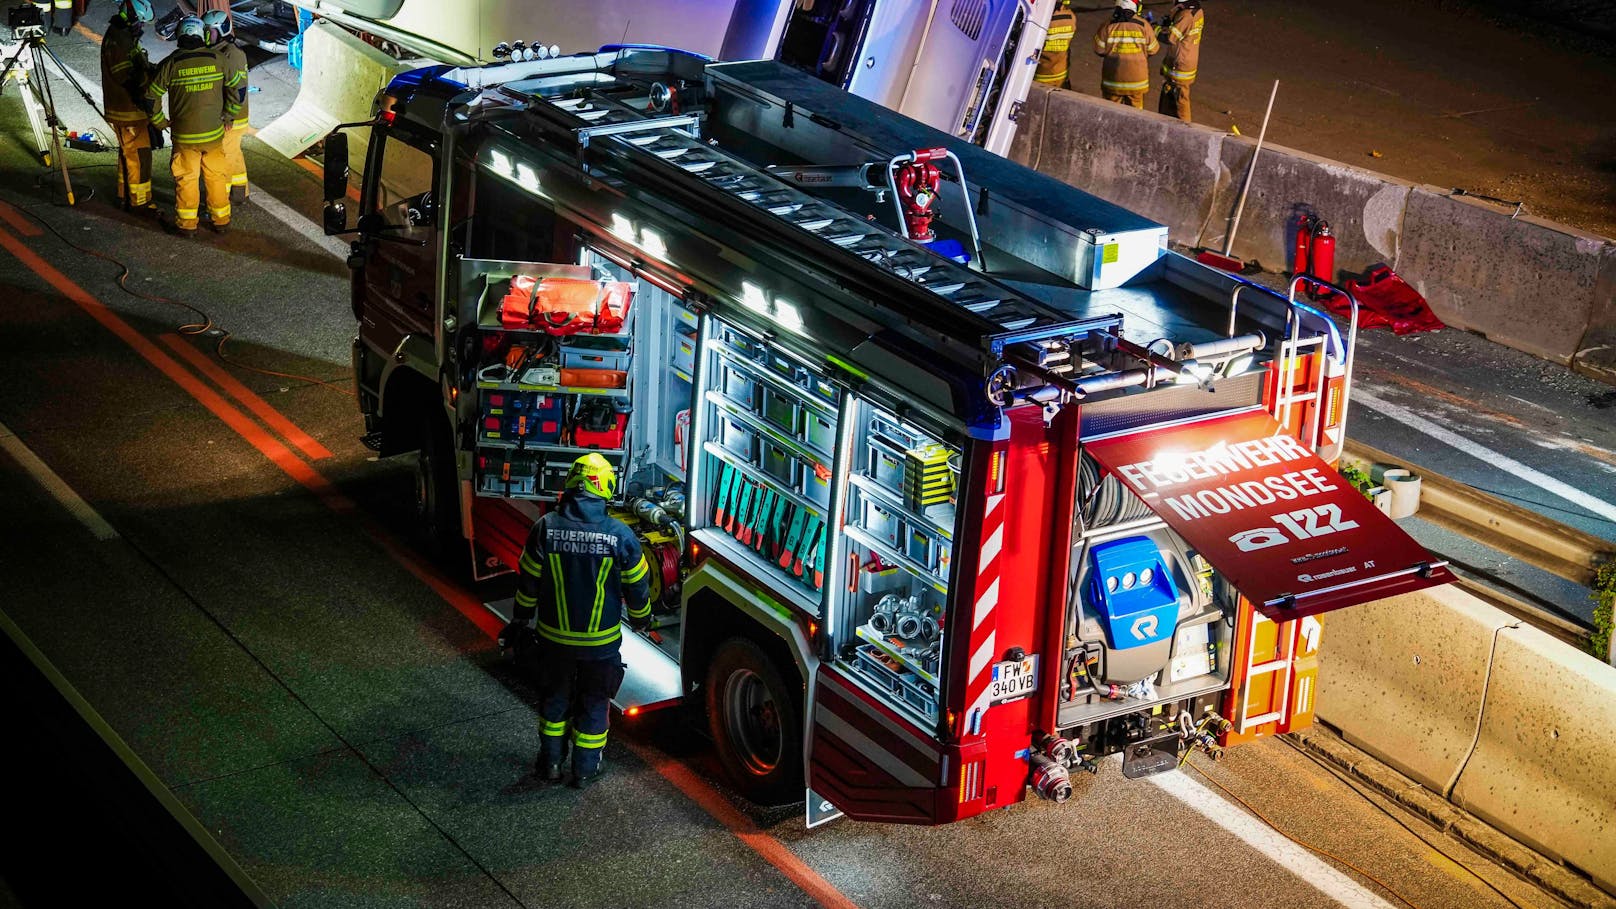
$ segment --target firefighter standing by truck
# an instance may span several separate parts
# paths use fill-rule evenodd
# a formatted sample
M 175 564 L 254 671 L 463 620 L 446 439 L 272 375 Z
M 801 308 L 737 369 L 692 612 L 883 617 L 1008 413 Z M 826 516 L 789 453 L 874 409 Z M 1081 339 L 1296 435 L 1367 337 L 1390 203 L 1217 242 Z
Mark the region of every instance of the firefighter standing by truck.
M 120 153 L 118 172 L 118 195 L 132 209 L 144 212 L 154 211 L 151 180 L 152 149 L 162 147 L 162 134 L 151 127 L 146 91 L 152 73 L 148 57 L 140 42 L 143 24 L 152 20 L 153 12 L 149 0 L 124 0 L 108 25 L 101 47 L 100 64 L 105 116 L 114 129 Z
M 500 645 L 523 658 L 534 656 L 540 697 L 541 744 L 534 771 L 547 784 L 559 783 L 571 727 L 573 786 L 580 788 L 600 777 L 607 735 L 609 702 L 623 681 L 625 668 L 619 657 L 623 618 L 636 628 L 649 621 L 649 567 L 633 532 L 606 512 L 607 502 L 616 494 L 616 470 L 604 456 L 592 453 L 579 458 L 571 467 L 560 504 L 535 522 L 521 555 L 513 620 L 500 632 Z M 536 629 L 527 625 L 536 618 Z
M 1138 0 L 1118 0 L 1112 18 L 1100 27 L 1094 38 L 1094 53 L 1104 58 L 1102 70 L 1102 95 L 1104 99 L 1142 109 L 1145 95 L 1149 89 L 1149 57 L 1159 51 L 1160 47 L 1151 24 L 1140 16 Z
M 226 10 L 213 9 L 203 14 L 202 19 L 208 30 L 210 41 L 226 73 L 225 90 L 228 96 L 233 93 L 239 109 L 234 119 L 225 123 L 226 129 L 222 142 L 229 169 L 231 201 L 239 199 L 244 200 L 248 192 L 248 176 L 242 146 L 249 123 L 248 95 L 249 91 L 247 56 L 234 39 L 230 16 Z
M 1204 14 L 1200 0 L 1180 0 L 1159 27 L 1158 38 L 1167 46 L 1161 70 L 1164 77 L 1158 112 L 1191 123 L 1190 87 L 1196 79 L 1199 52 L 1204 26 Z
M 1035 73 L 1035 82 L 1061 88 L 1068 88 L 1069 60 L 1069 47 L 1076 30 L 1076 15 L 1070 8 L 1070 0 L 1060 0 L 1051 18 L 1047 31 L 1046 40 L 1041 51 Z
M 231 219 L 228 168 L 222 142 L 226 126 L 236 115 L 237 105 L 228 98 L 224 87 L 226 76 L 217 54 L 205 45 L 205 24 L 198 17 L 186 17 L 178 27 L 178 49 L 161 61 L 146 93 L 152 105 L 152 123 L 157 129 L 171 128 L 173 149 L 171 167 L 175 183 L 176 218 L 163 221 L 164 230 L 183 236 L 194 236 L 199 223 L 199 206 L 205 189 L 212 231 L 223 233 Z M 166 98 L 167 115 L 162 107 Z

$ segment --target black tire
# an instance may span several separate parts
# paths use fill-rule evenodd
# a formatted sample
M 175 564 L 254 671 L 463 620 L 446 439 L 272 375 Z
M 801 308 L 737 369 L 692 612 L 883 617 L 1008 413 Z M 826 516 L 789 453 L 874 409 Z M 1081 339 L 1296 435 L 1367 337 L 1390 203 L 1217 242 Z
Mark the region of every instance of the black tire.
M 779 805 L 801 800 L 804 795 L 802 701 L 801 687 L 788 685 L 778 668 L 762 647 L 749 638 L 731 637 L 717 647 L 707 673 L 705 705 L 711 734 L 719 757 L 735 787 L 750 800 L 761 805 Z
M 414 472 L 415 500 L 413 512 L 416 532 L 422 546 L 431 557 L 448 567 L 458 567 L 467 560 L 467 551 L 460 524 L 460 508 L 454 448 L 447 420 L 428 410 L 421 415 L 420 447 L 417 451 Z

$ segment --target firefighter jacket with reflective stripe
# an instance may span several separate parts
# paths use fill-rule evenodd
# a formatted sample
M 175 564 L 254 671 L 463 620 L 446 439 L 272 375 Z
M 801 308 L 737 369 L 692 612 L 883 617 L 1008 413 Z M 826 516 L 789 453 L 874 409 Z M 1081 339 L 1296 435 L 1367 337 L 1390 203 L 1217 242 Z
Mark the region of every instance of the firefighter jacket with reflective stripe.
M 1167 47 L 1161 70 L 1163 76 L 1176 82 L 1187 84 L 1192 83 L 1196 76 L 1199 52 L 1204 26 L 1204 13 L 1199 2 L 1177 4 L 1159 30 L 1159 36 Z
M 536 615 L 536 632 L 543 640 L 578 649 L 579 659 L 597 659 L 616 655 L 620 645 L 622 612 L 634 618 L 649 617 L 649 568 L 638 541 L 626 525 L 606 513 L 604 500 L 575 491 L 566 495 L 557 509 L 541 517 L 530 532 L 520 561 L 514 618 L 520 622 Z
M 1035 73 L 1035 80 L 1040 83 L 1058 86 L 1066 85 L 1069 67 L 1069 48 L 1076 31 L 1076 15 L 1067 7 L 1062 6 L 1053 13 L 1049 26 L 1046 39 L 1041 51 Z
M 146 52 L 140 43 L 140 31 L 128 24 L 121 14 L 114 17 L 107 29 L 102 42 L 100 54 L 101 78 L 106 119 L 113 124 L 138 124 L 148 119 L 146 92 L 150 66 Z
M 174 145 L 204 145 L 219 141 L 224 135 L 224 124 L 234 116 L 234 106 L 227 104 L 224 86 L 226 76 L 219 58 L 210 47 L 180 49 L 161 62 L 146 93 L 153 105 L 152 123 L 159 128 L 171 127 Z M 166 117 L 162 106 L 165 97 L 167 102 Z
M 231 38 L 225 37 L 214 48 L 225 75 L 225 88 L 227 108 L 233 103 L 237 106 L 232 123 L 237 127 L 247 126 L 249 121 L 248 94 L 248 61 L 244 52 Z
M 1149 85 L 1149 70 L 1148 57 L 1158 52 L 1160 48 L 1152 28 L 1146 21 L 1136 15 L 1128 18 L 1113 19 L 1102 25 L 1095 35 L 1094 44 L 1095 53 L 1105 58 L 1102 67 L 1102 88 L 1112 93 L 1131 93 L 1148 91 Z

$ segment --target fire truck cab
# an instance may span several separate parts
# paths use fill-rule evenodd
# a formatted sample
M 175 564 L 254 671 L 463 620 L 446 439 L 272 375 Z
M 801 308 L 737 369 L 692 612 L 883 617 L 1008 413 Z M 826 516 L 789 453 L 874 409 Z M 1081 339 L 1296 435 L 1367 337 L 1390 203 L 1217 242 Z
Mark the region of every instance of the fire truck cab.
M 1306 725 L 1323 611 L 1447 580 L 1447 572 L 1334 472 L 1350 399 L 1351 333 L 1309 306 L 1170 252 L 1164 227 L 773 61 L 717 64 L 682 52 L 636 47 L 477 68 L 432 67 L 399 76 L 378 102 L 352 229 L 344 132 L 326 139 L 328 231 L 353 233 L 354 376 L 371 443 L 384 455 L 417 451 L 417 513 L 428 541 L 471 557 L 480 578 L 515 569 L 531 522 L 555 501 L 568 465 L 586 450 L 612 458 L 624 479 L 618 513 L 639 532 L 655 575 L 655 631 L 623 634 L 628 679 L 617 701 L 630 714 L 684 700 L 704 712 L 722 761 L 743 793 L 763 801 L 808 796 L 809 815 L 940 825 L 1037 794 L 1065 799 L 1069 772 L 1120 751 L 1128 777 L 1172 769 L 1185 751 Z

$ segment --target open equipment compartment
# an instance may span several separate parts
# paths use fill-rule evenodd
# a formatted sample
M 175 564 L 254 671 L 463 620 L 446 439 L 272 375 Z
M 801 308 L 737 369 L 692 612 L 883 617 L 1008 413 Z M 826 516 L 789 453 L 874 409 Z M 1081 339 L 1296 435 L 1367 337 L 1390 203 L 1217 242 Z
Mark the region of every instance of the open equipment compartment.
M 849 674 L 908 710 L 929 727 L 938 720 L 945 623 L 958 515 L 957 502 L 962 460 L 962 451 L 865 400 L 855 400 L 849 408 L 852 426 L 841 552 L 848 574 L 837 612 L 841 647 L 836 660 Z
M 477 300 L 476 392 L 477 404 L 474 432 L 473 489 L 480 496 L 553 502 L 558 498 L 571 465 L 582 454 L 597 452 L 612 461 L 622 476 L 631 468 L 632 363 L 635 285 L 596 266 L 462 259 L 463 289 Z M 606 310 L 605 318 L 567 318 L 563 324 L 546 326 L 542 319 L 520 328 L 503 316 L 504 301 L 524 279 L 533 279 L 533 296 L 547 279 L 558 279 L 574 289 L 594 284 L 597 313 L 605 302 L 615 300 L 625 311 Z
M 775 346 L 766 345 L 718 319 L 708 317 L 700 382 L 701 433 L 699 456 L 703 458 L 703 522 L 726 552 L 755 565 L 795 594 L 799 604 L 817 615 L 833 531 L 829 521 L 842 393 L 819 373 Z

